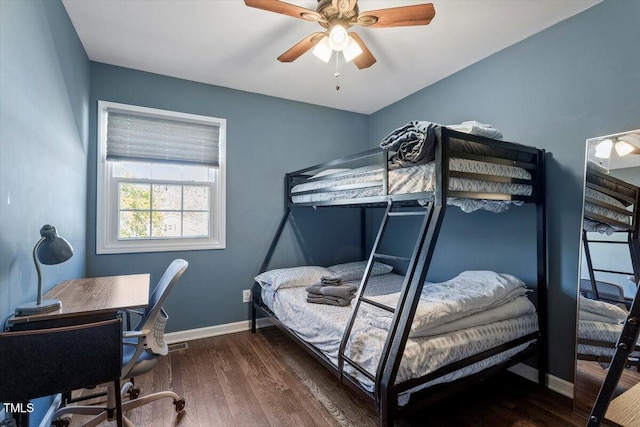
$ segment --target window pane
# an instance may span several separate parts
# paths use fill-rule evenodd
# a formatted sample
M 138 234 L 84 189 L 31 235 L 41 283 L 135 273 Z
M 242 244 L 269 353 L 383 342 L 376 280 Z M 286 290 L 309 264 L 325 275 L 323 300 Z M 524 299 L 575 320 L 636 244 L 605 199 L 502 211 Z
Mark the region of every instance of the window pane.
M 150 210 L 150 205 L 151 193 L 149 184 L 119 183 L 120 194 L 119 192 L 120 202 L 119 209 L 122 210 Z
M 120 212 L 119 229 L 118 239 L 147 238 L 150 236 L 150 213 L 147 211 L 134 212 L 126 211 L 124 212 Z
M 209 211 L 209 187 L 201 186 L 184 186 L 184 210 L 194 210 Z
M 154 184 L 153 187 L 153 210 L 181 210 L 182 186 L 176 185 Z
M 184 212 L 183 231 L 183 237 L 205 237 L 209 236 L 209 212 Z
M 150 178 L 151 174 L 151 163 L 140 162 L 118 161 L 113 161 L 113 173 L 114 177 L 127 178 Z
M 184 165 L 182 173 L 182 181 L 194 181 L 205 182 L 209 181 L 209 170 L 214 168 L 203 166 L 196 166 Z
M 180 212 L 154 212 L 152 217 L 153 223 L 153 237 L 163 237 L 170 238 L 181 237 L 182 233 L 182 221 Z
M 152 163 L 152 179 L 156 180 L 179 181 L 182 179 L 182 166 L 170 163 Z

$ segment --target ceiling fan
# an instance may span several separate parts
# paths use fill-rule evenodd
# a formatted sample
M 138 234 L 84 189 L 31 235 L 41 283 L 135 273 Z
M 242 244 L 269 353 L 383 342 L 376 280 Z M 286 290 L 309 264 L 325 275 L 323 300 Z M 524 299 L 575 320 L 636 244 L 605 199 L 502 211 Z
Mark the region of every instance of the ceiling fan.
M 316 11 L 277 0 L 244 0 L 247 6 L 319 23 L 326 31 L 312 33 L 278 57 L 280 62 L 292 62 L 312 48 L 314 55 L 328 63 L 333 51 L 342 51 L 346 62 L 353 61 L 359 69 L 367 68 L 375 63 L 376 59 L 356 32 L 347 32 L 350 27 L 357 25 L 365 27 L 378 28 L 425 25 L 429 24 L 435 15 L 435 10 L 432 3 L 396 7 L 369 11 L 359 13 L 358 0 L 318 0 L 318 6 Z

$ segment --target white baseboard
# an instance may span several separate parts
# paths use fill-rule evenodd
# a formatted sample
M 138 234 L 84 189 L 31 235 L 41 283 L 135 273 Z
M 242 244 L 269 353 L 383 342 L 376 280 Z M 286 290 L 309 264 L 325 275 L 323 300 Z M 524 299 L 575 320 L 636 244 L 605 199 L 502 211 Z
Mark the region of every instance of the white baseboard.
M 549 389 L 562 395 L 573 399 L 573 383 L 567 381 L 547 373 L 547 381 Z M 538 371 L 537 369 L 521 363 L 509 368 L 509 371 L 514 373 L 533 382 L 538 383 Z
M 168 333 L 164 335 L 165 341 L 169 344 L 217 336 L 249 330 L 251 326 L 251 321 L 242 321 L 231 323 L 194 329 Z M 266 318 L 257 319 L 257 327 L 260 328 L 271 326 L 273 326 L 272 322 Z
M 39 423 L 39 427 L 51 427 L 52 418 L 55 412 L 60 406 L 62 403 L 62 394 L 57 394 L 49 407 L 40 424 Z

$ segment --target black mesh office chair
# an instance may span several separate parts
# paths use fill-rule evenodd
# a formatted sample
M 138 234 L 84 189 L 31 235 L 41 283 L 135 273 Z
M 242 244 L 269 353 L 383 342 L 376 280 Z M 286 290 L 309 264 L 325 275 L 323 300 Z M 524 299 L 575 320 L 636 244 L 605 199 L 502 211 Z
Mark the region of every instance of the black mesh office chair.
M 627 310 L 630 302 L 625 299 L 623 288 L 617 284 L 596 280 L 594 285 L 590 279 L 581 278 L 580 281 L 580 291 L 583 296 L 590 299 L 600 300 L 614 304 L 619 305 Z
M 122 354 L 122 332 L 120 319 L 55 328 L 0 333 L 0 401 L 10 403 L 24 402 L 34 398 L 56 394 L 67 390 L 84 388 L 108 383 L 117 390 L 120 385 Z M 123 425 L 120 395 L 113 397 L 109 412 L 105 414 L 105 419 L 116 419 L 119 427 Z M 27 427 L 25 422 L 17 419 L 17 426 Z
M 156 286 L 150 297 L 148 307 L 141 313 L 141 319 L 133 330 L 123 332 L 123 347 L 122 368 L 120 378 L 129 378 L 141 375 L 153 369 L 159 362 L 160 358 L 168 353 L 168 347 L 164 339 L 164 331 L 168 318 L 166 311 L 162 308 L 171 291 L 188 266 L 188 262 L 181 259 L 176 259 L 168 267 Z M 114 401 L 114 395 L 123 396 L 131 390 L 133 383 L 127 382 L 121 389 L 115 388 L 110 384 L 107 391 L 107 406 L 69 406 L 59 409 L 54 415 L 54 419 L 69 414 L 96 415 L 93 419 L 83 425 L 87 427 L 94 426 L 107 419 L 109 408 L 109 402 Z M 159 399 L 171 398 L 177 412 L 183 411 L 185 404 L 185 400 L 172 391 L 163 391 L 136 398 L 122 403 L 122 411 L 124 412 Z M 130 427 L 134 425 L 123 415 L 123 422 Z M 131 395 L 137 397 L 137 393 Z

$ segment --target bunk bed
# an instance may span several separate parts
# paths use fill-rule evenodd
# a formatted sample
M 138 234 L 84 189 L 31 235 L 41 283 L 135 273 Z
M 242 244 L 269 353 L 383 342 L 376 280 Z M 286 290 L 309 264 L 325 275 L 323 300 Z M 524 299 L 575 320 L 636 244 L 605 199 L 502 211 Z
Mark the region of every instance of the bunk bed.
M 630 298 L 625 300 L 623 292 L 618 285 L 596 279 L 596 273 L 604 273 L 617 274 L 632 277 L 636 285 L 640 280 L 640 244 L 638 234 L 638 223 L 640 219 L 640 189 L 634 185 L 609 175 L 608 170 L 588 159 L 586 171 L 584 212 L 582 238 L 584 253 L 589 277 L 580 279 L 580 293 L 593 299 L 616 303 L 623 303 L 630 307 L 631 303 Z M 632 263 L 632 272 L 599 268 L 595 268 L 592 257 L 590 247 L 595 244 L 602 245 L 628 245 Z M 608 235 L 617 234 L 626 234 L 626 240 L 589 239 L 588 232 L 595 232 Z
M 578 320 L 578 345 L 577 358 L 581 360 L 591 360 L 607 364 L 608 371 L 588 420 L 588 427 L 595 427 L 601 424 L 616 386 L 624 368 L 630 366 L 639 367 L 640 347 L 637 343 L 638 339 L 640 319 L 640 299 L 638 298 L 640 281 L 640 187 L 634 185 L 609 175 L 607 171 L 588 159 L 586 169 L 583 229 L 582 241 L 589 277 L 586 283 L 581 279 L 581 295 L 587 295 L 595 301 L 581 298 L 580 306 L 598 304 L 610 311 L 613 304 L 625 305 L 629 309 L 619 322 L 583 320 Z M 616 245 L 627 245 L 630 255 L 632 271 L 621 271 L 594 267 L 590 248 L 593 244 Z M 596 273 L 620 274 L 631 277 L 636 285 L 636 298 L 620 300 L 616 286 L 609 284 L 609 291 L 596 280 Z M 622 233 L 626 235 L 626 240 L 613 240 L 589 239 L 588 232 L 596 232 L 609 235 Z M 581 308 L 580 316 L 585 312 Z
M 609 175 L 608 171 L 589 159 L 586 170 L 584 212 L 582 238 L 584 255 L 589 277 L 580 279 L 581 306 L 585 304 L 591 307 L 601 307 L 603 311 L 613 305 L 629 309 L 633 300 L 625 297 L 621 286 L 596 279 L 596 274 L 601 273 L 616 274 L 633 278 L 636 285 L 640 279 L 640 241 L 638 237 L 640 188 L 629 183 Z M 581 310 L 578 325 L 578 347 L 577 358 L 581 360 L 593 360 L 602 363 L 609 363 L 613 355 L 615 345 L 622 330 L 622 325 L 613 325 L 609 322 L 595 322 L 589 319 L 589 313 Z M 633 271 L 614 270 L 594 267 L 594 262 L 591 252 L 591 245 L 624 245 L 628 246 Z M 588 232 L 596 232 L 602 234 L 625 234 L 627 239 L 613 239 L 609 240 L 589 238 Z M 595 305 L 585 299 L 600 301 L 609 304 Z M 627 364 L 637 364 L 635 353 Z M 583 313 L 587 318 L 586 322 L 582 320 Z
M 297 342 L 379 413 L 381 425 L 392 425 L 394 419 L 422 407 L 507 368 L 536 356 L 540 383 L 546 384 L 547 351 L 546 288 L 546 242 L 544 150 L 460 132 L 439 126 L 433 128 L 434 138 L 429 154 L 421 153 L 420 162 L 398 165 L 399 149 L 375 149 L 285 174 L 285 211 L 261 267 L 252 291 L 252 332 L 256 331 L 256 317 L 261 313 Z M 484 294 L 517 293 L 501 299 L 505 302 L 528 293 L 523 282 L 512 276 L 490 272 L 468 272 L 441 284 L 425 283 L 447 205 L 455 205 L 466 211 L 481 209 L 499 212 L 524 203 L 536 205 L 536 259 L 535 308 L 525 296 L 518 299 L 521 310 L 492 323 L 469 323 L 452 330 L 438 329 L 429 315 L 423 318 L 424 300 L 446 289 L 470 287 Z M 342 271 L 335 274 L 358 291 L 348 307 L 306 303 L 305 287 L 336 271 L 319 266 L 308 266 L 274 270 L 267 269 L 279 239 L 294 209 L 333 206 L 361 208 L 361 221 L 366 221 L 365 207 L 385 207 L 385 212 L 367 260 L 360 264 L 349 264 L 349 270 L 356 269 L 360 271 L 354 278 Z M 389 222 L 413 216 L 423 217 L 411 257 L 379 253 Z M 466 314 L 491 311 L 496 303 L 489 299 L 456 316 L 470 321 Z M 437 351 L 457 341 L 465 343 L 466 351 Z M 402 275 L 397 274 L 387 263 L 407 266 Z M 422 334 L 416 333 L 418 323 L 435 329 Z M 361 223 L 362 249 L 365 254 L 365 225 Z M 488 329 L 502 331 L 487 340 Z

